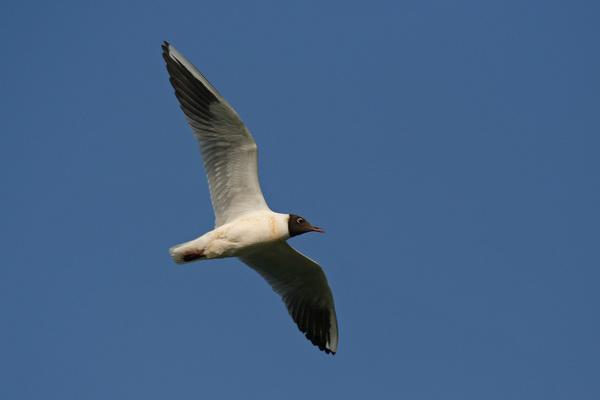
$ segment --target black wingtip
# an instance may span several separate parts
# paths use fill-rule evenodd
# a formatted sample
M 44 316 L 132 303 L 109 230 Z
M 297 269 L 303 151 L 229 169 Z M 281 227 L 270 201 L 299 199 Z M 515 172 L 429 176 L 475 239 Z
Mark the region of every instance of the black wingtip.
M 336 354 L 336 352 L 331 350 L 324 345 L 319 339 L 307 332 L 306 334 L 305 332 L 305 337 L 315 346 L 320 350 L 326 353 L 327 354 L 331 354 L 332 356 Z
M 169 51 L 170 44 L 169 42 L 165 40 L 165 42 L 164 40 L 162 45 L 161 43 L 161 47 L 164 53 L 168 53 Z

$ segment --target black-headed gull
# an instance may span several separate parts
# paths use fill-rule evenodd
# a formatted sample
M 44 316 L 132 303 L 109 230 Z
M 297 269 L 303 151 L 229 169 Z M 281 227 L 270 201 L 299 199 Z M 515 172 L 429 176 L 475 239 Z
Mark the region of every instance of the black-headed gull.
M 257 167 L 257 146 L 252 136 L 235 111 L 199 71 L 167 42 L 162 45 L 164 59 L 176 97 L 199 143 L 209 184 L 211 199 L 216 219 L 214 229 L 196 239 L 173 247 L 169 250 L 176 263 L 183 263 L 214 258 L 237 257 L 261 275 L 282 298 L 291 316 L 301 330 L 312 343 L 327 353 L 336 354 L 338 342 L 338 329 L 333 297 L 324 273 L 318 264 L 292 248 L 285 240 L 307 232 L 324 232 L 320 228 L 313 226 L 303 217 L 293 214 L 275 213 L 269 209 L 260 188 Z

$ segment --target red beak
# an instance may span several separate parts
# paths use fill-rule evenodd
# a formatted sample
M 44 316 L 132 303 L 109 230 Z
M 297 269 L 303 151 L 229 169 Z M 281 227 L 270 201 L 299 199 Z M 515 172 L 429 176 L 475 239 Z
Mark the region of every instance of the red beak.
M 325 233 L 325 231 L 321 228 L 313 226 L 311 230 L 311 231 L 321 233 Z

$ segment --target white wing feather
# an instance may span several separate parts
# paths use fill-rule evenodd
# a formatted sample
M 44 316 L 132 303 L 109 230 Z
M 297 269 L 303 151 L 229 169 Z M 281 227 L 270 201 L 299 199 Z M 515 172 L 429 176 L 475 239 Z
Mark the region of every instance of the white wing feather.
M 199 71 L 176 50 L 166 42 L 163 46 L 163 56 L 177 98 L 189 124 L 192 128 L 199 143 L 209 184 L 211 199 L 215 215 L 215 225 L 219 226 L 231 221 L 248 212 L 269 209 L 262 193 L 258 179 L 257 146 L 252 136 L 235 111 Z

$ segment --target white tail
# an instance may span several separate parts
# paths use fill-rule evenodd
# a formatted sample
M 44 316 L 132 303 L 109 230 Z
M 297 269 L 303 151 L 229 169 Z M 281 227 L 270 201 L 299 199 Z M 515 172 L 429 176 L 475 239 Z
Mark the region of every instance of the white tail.
M 206 258 L 203 253 L 202 248 L 198 246 L 197 240 L 192 241 L 173 246 L 169 250 L 171 256 L 174 261 L 178 264 L 183 264 L 188 263 Z

